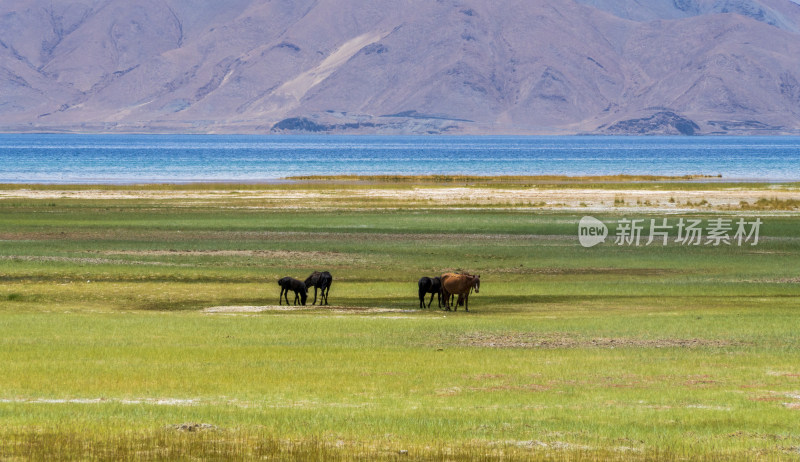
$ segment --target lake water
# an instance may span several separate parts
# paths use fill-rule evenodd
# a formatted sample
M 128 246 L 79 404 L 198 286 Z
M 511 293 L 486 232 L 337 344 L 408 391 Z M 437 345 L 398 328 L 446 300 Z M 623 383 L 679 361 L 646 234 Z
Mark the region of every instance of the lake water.
M 160 135 L 4 135 L 0 134 L 0 183 L 118 183 L 215 181 L 260 182 L 300 175 L 383 174 L 555 175 L 603 175 L 626 174 L 671 175 L 701 174 L 719 175 L 728 180 L 800 181 L 800 137 L 432 137 L 326 136 Z

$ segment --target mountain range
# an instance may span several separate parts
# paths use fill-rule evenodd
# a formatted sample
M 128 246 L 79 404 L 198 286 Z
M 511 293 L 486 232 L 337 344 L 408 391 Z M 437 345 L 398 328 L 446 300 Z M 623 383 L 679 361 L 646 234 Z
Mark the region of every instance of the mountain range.
M 0 132 L 20 132 L 464 134 L 800 134 L 800 5 L 790 0 L 225 0 L 4 0 L 0 4 Z

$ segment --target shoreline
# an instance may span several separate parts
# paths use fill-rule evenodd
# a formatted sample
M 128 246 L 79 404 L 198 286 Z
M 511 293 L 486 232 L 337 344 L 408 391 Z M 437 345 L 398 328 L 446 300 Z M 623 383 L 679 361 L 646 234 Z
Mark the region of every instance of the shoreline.
M 303 181 L 273 184 L 233 184 L 227 183 L 108 185 L 0 185 L 0 201 L 7 202 L 18 200 L 48 201 L 49 206 L 57 205 L 56 201 L 141 201 L 145 203 L 176 203 L 218 205 L 230 209 L 315 210 L 340 209 L 364 210 L 391 209 L 461 209 L 559 211 L 578 212 L 651 213 L 757 213 L 776 212 L 797 213 L 800 208 L 800 183 L 773 184 L 765 183 L 710 183 L 691 181 L 612 182 L 608 183 L 586 182 L 537 183 L 528 181 L 467 181 L 462 180 L 449 182 L 399 181 L 389 182 L 351 181 L 347 182 Z
M 165 186 L 194 187 L 201 189 L 211 186 L 221 187 L 299 185 L 307 184 L 339 186 L 353 184 L 373 184 L 377 185 L 406 184 L 446 185 L 483 183 L 501 185 L 588 185 L 639 184 L 643 185 L 696 184 L 723 185 L 727 184 L 744 185 L 756 185 L 760 184 L 783 185 L 800 184 L 800 179 L 724 177 L 720 175 L 690 174 L 673 176 L 661 175 L 631 175 L 625 174 L 609 175 L 456 175 L 309 175 L 259 179 L 255 180 L 225 179 L 170 180 L 166 179 L 94 180 L 84 181 L 34 180 L 30 181 L 0 180 L 0 190 L 32 188 L 36 189 L 73 188 L 106 188 L 110 189 Z

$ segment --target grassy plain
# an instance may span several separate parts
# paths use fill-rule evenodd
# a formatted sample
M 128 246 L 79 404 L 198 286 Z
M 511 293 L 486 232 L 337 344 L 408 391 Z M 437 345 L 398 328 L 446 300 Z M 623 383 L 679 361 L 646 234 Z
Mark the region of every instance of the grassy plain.
M 268 185 L 1 186 L 0 200 L 0 459 L 152 460 L 201 459 L 566 460 L 742 460 L 800 459 L 800 217 L 795 211 L 800 194 L 797 185 L 672 182 L 574 182 L 548 178 L 546 183 L 461 179 L 434 184 L 430 180 L 318 181 Z M 577 222 L 586 213 L 612 225 L 622 218 L 762 218 L 758 246 L 615 246 L 613 240 L 588 250 L 578 245 Z M 467 270 L 482 275 L 481 292 L 470 297 L 470 313 L 418 309 L 416 279 L 453 270 Z M 303 277 L 317 268 L 334 273 L 330 308 L 276 309 L 279 276 Z

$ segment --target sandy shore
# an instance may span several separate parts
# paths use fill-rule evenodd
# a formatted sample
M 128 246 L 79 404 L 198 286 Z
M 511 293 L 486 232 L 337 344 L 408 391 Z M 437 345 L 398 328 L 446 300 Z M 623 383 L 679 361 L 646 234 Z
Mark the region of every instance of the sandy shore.
M 45 200 L 65 199 L 114 201 L 123 200 L 208 202 L 217 205 L 229 202 L 232 206 L 274 208 L 325 208 L 334 206 L 374 208 L 379 200 L 382 206 L 394 205 L 480 207 L 489 205 L 554 209 L 618 210 L 626 208 L 679 211 L 694 210 L 726 210 L 741 209 L 743 201 L 751 205 L 760 199 L 783 201 L 800 201 L 800 189 L 778 184 L 768 188 L 743 185 L 729 188 L 711 188 L 703 190 L 659 189 L 627 189 L 530 187 L 526 188 L 438 187 L 420 186 L 402 189 L 377 187 L 365 189 L 343 187 L 296 189 L 237 190 L 233 189 L 201 191 L 161 190 L 107 190 L 90 188 L 78 190 L 46 190 L 24 189 L 0 190 L 0 200 L 28 199 Z

